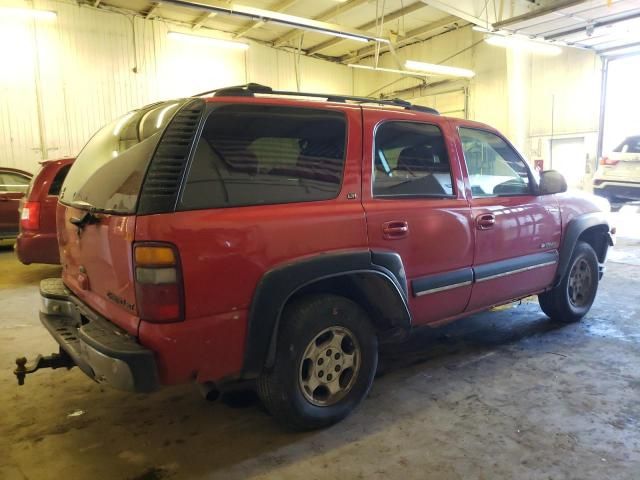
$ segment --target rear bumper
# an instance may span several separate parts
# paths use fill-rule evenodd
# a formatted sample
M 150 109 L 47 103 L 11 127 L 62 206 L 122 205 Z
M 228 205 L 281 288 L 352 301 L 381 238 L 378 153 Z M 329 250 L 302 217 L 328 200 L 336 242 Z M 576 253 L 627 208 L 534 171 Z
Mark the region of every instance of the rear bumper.
M 60 278 L 42 280 L 40 287 L 41 298 L 40 317 L 41 321 L 59 345 L 82 371 L 97 382 L 107 384 L 117 389 L 134 392 L 149 392 L 159 388 L 159 382 L 155 357 L 152 351 L 141 346 L 135 338 L 88 308 L 67 290 Z
M 60 264 L 60 260 L 58 247 L 57 238 L 55 233 L 45 233 L 21 232 L 16 239 L 16 244 L 15 248 L 17 256 L 20 262 L 27 265 L 33 263 L 56 264 Z
M 608 180 L 595 180 L 593 188 L 596 195 L 602 196 L 608 198 L 617 198 L 633 200 L 640 200 L 640 183 L 636 182 L 632 182 Z

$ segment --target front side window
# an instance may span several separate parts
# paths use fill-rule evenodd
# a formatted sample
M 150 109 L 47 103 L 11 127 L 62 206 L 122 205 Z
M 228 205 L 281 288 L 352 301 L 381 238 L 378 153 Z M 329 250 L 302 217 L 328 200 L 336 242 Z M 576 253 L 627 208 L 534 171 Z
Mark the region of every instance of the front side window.
M 29 186 L 30 178 L 15 173 L 7 172 L 0 172 L 0 191 L 4 192 L 21 193 L 25 193 Z
M 346 143 L 346 120 L 343 113 L 329 110 L 258 105 L 222 105 L 210 112 L 197 145 L 180 201 L 180 209 L 185 210 L 315 201 L 331 199 L 338 195 L 342 180 Z
M 390 198 L 417 197 L 444 197 L 453 195 L 453 190 L 450 166 L 443 134 L 436 125 L 399 121 L 391 121 L 383 124 L 376 130 L 373 169 L 373 197 Z
M 529 171 L 526 165 L 513 148 L 497 135 L 486 131 L 460 127 L 459 132 L 471 186 L 473 197 L 483 197 L 525 195 L 530 193 L 530 182 Z

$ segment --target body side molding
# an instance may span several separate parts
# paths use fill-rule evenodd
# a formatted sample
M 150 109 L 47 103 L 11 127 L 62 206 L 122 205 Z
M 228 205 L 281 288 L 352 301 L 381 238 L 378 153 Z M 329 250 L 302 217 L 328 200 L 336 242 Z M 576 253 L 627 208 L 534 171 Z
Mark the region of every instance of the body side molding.
M 481 265 L 474 267 L 475 281 L 477 283 L 493 279 L 534 269 L 552 265 L 558 263 L 558 251 L 553 251 L 536 253 L 499 261 Z
M 440 274 L 431 275 L 419 278 L 412 281 L 412 292 L 415 297 L 431 294 L 464 286 L 472 285 L 474 279 L 473 270 L 470 266 L 461 269 Z

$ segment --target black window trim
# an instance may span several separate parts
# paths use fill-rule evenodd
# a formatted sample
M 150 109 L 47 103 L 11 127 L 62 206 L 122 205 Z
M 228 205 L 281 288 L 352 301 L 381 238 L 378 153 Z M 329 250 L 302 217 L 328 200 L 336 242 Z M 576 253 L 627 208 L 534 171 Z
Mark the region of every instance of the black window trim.
M 208 210 L 218 210 L 234 208 L 251 208 L 269 206 L 316 203 L 323 202 L 331 202 L 339 199 L 343 190 L 346 166 L 348 161 L 349 141 L 349 120 L 344 110 L 333 108 L 320 108 L 313 106 L 305 107 L 285 105 L 276 102 L 272 103 L 234 102 L 207 102 L 199 124 L 196 130 L 191 150 L 187 159 L 187 165 L 180 181 L 173 212 L 182 212 Z M 266 203 L 250 205 L 236 205 L 216 207 L 198 208 L 187 208 L 181 207 L 181 203 L 186 185 L 186 182 L 189 177 L 200 139 L 208 118 L 216 110 L 224 106 L 230 105 L 243 105 L 288 108 L 292 110 L 298 110 L 302 109 L 311 110 L 338 112 L 343 116 L 345 125 L 345 142 L 341 175 L 339 184 L 336 195 L 330 198 L 319 200 L 310 200 L 291 202 L 282 202 Z
M 377 123 L 373 130 L 373 137 L 370 168 L 371 172 L 369 185 L 371 198 L 385 201 L 386 200 L 425 199 L 435 200 L 440 199 L 454 199 L 458 198 L 457 186 L 454 177 L 452 167 L 452 159 L 447 146 L 447 140 L 442 128 L 437 124 L 432 122 L 398 119 L 384 119 Z M 445 194 L 426 194 L 375 195 L 373 190 L 374 184 L 374 178 L 377 138 L 378 128 L 388 123 L 405 123 L 430 126 L 437 128 L 441 133 L 445 146 L 449 167 L 449 172 L 451 180 L 451 185 L 453 193 L 449 195 Z
M 471 199 L 491 198 L 516 197 L 534 196 L 538 195 L 538 185 L 527 162 L 509 140 L 502 135 L 501 133 L 478 127 L 461 125 L 457 124 L 456 130 L 462 151 L 462 155 L 465 166 L 467 179 L 469 179 L 469 171 L 460 133 L 461 128 L 478 131 L 484 133 L 492 134 L 504 141 L 506 145 L 512 149 L 516 156 L 524 165 L 528 175 L 529 182 L 528 187 L 530 192 L 519 194 L 512 194 L 490 195 L 478 197 L 473 195 L 471 191 Z
M 47 196 L 59 197 L 60 192 L 65 179 L 73 163 L 69 163 L 60 167 L 56 172 L 52 179 L 47 192 Z M 55 181 L 61 173 L 66 170 L 65 176 L 59 186 L 57 194 L 51 193 L 53 187 L 55 183 Z

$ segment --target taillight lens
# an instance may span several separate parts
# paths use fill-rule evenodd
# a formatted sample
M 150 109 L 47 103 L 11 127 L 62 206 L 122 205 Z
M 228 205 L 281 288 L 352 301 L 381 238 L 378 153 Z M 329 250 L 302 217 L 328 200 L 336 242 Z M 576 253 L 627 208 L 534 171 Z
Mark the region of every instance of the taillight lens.
M 21 216 L 21 226 L 23 230 L 36 230 L 39 228 L 40 220 L 40 202 L 25 202 L 22 209 Z
M 617 165 L 619 162 L 619 160 L 617 160 L 611 159 L 605 156 L 600 159 L 600 165 L 611 166 Z
M 134 259 L 136 294 L 136 300 L 138 308 L 138 313 L 141 319 L 151 322 L 176 322 L 184 319 L 184 296 L 180 260 L 176 249 L 173 245 L 154 243 L 139 243 L 134 246 Z

